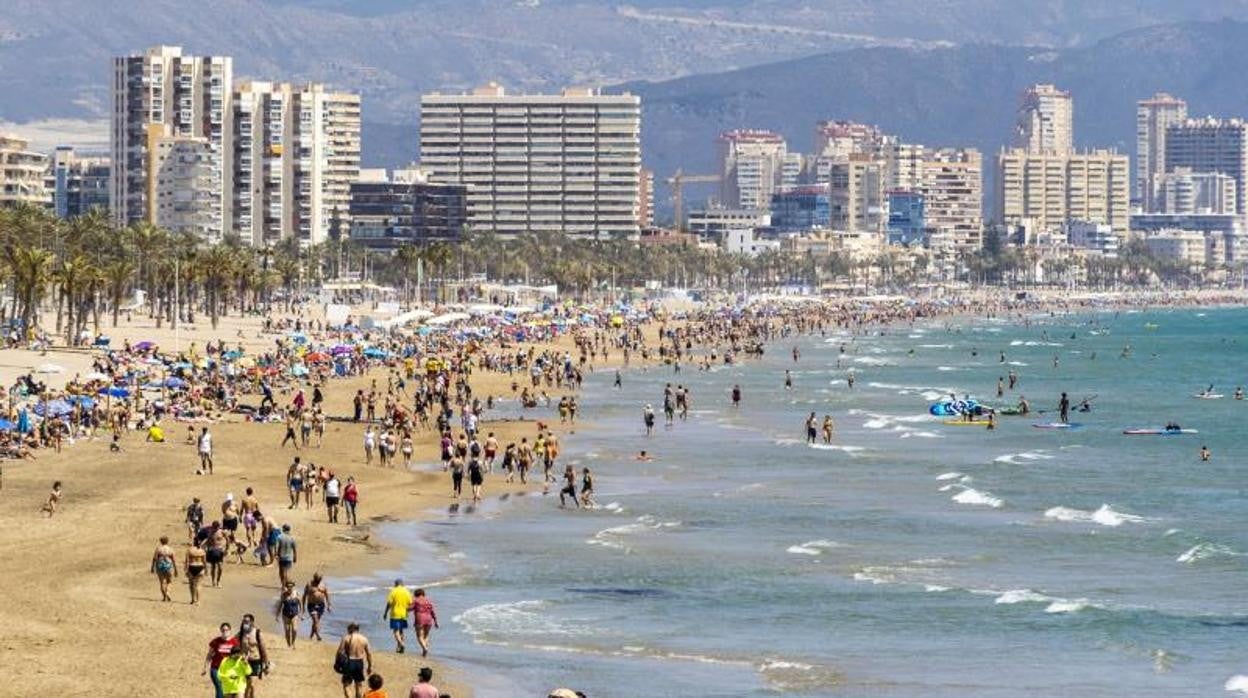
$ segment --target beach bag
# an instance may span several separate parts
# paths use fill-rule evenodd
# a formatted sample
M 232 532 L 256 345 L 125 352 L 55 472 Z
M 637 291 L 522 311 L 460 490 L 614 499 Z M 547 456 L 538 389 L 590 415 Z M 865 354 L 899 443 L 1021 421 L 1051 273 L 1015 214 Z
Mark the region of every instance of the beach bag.
M 346 673 L 348 661 L 348 656 L 344 648 L 340 646 L 335 655 L 333 666 L 334 673 L 341 674 Z

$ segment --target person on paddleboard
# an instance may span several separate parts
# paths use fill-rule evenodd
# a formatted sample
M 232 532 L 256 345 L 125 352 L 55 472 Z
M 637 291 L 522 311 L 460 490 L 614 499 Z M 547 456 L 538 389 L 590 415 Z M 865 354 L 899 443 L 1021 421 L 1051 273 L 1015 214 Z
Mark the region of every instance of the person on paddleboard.
M 1070 400 L 1066 392 L 1062 392 L 1059 401 L 1059 405 L 1060 423 L 1069 423 Z

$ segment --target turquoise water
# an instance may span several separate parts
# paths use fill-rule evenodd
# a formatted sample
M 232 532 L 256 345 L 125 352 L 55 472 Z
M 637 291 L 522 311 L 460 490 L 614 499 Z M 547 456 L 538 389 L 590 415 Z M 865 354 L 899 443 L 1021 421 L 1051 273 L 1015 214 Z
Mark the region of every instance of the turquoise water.
M 630 371 L 617 392 L 607 372 L 590 378 L 583 410 L 594 426 L 564 440 L 574 463 L 595 469 L 600 509 L 585 512 L 558 509 L 555 495 L 517 497 L 400 532 L 429 541 L 412 568 L 425 578 L 452 577 L 433 593 L 445 621 L 436 650 L 479 681 L 478 696 L 540 695 L 556 685 L 576 687 L 591 696 L 746 696 L 764 692 L 827 696 L 1013 696 L 1017 695 L 1176 696 L 1221 694 L 1228 679 L 1248 672 L 1248 546 L 1244 426 L 1248 403 L 1231 399 L 1236 385 L 1248 383 L 1248 310 L 1212 310 L 1033 318 L 1030 324 L 968 320 L 889 329 L 884 337 L 805 337 L 772 345 L 765 360 L 708 372 Z M 1018 390 L 1038 409 L 1054 409 L 1059 392 L 1096 397 L 1077 431 L 1039 430 L 1030 425 L 1055 416 L 1005 417 L 996 431 L 948 426 L 927 415 L 927 404 L 949 391 L 995 401 L 996 380 L 1011 368 L 1021 376 Z M 667 380 L 692 388 L 691 418 L 645 438 L 639 414 L 643 403 L 659 404 Z M 832 449 L 802 444 L 804 418 L 811 410 L 834 415 L 838 428 Z M 1123 436 L 1124 427 L 1160 427 L 1169 420 L 1200 431 L 1197 436 Z M 1223 400 L 1191 399 L 1212 382 Z M 733 383 L 745 391 L 739 411 L 728 402 Z M 659 457 L 649 464 L 631 458 L 643 447 Z M 783 389 L 784 369 L 793 371 L 794 390 Z M 1214 454 L 1208 463 L 1198 459 L 1202 444 Z M 857 380 L 853 391 L 844 382 L 850 367 Z M 438 571 L 418 561 L 439 558 Z

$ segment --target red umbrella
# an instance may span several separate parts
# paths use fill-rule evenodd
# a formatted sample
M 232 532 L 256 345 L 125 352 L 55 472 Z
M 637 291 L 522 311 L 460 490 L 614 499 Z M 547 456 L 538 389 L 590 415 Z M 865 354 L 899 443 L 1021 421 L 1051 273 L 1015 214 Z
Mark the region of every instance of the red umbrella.
M 332 358 L 329 355 L 323 352 L 318 351 L 316 352 L 312 352 L 304 357 L 305 361 L 309 363 L 323 362 L 328 361 Z

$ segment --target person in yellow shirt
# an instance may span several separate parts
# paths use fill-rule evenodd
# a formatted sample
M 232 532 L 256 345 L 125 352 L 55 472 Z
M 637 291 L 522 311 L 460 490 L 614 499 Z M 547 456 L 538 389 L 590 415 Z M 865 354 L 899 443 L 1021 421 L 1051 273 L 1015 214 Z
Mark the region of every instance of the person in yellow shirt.
M 367 683 L 369 690 L 364 696 L 364 698 L 388 698 L 388 694 L 383 688 L 384 682 L 383 677 L 378 674 L 373 674 L 368 677 Z
M 400 654 L 405 652 L 404 632 L 408 625 L 407 616 L 413 597 L 411 593 L 403 584 L 403 580 L 399 578 L 394 581 L 394 585 L 387 597 L 385 607 L 383 611 L 383 618 L 388 620 L 396 643 L 396 652 Z
M 165 438 L 163 429 L 157 424 L 152 424 L 149 428 L 147 433 L 146 440 L 147 442 L 164 443 Z
M 223 661 L 217 670 L 217 676 L 220 683 L 223 698 L 241 698 L 245 692 L 251 672 L 251 667 L 245 656 L 242 646 L 236 644 L 230 651 L 230 655 Z

